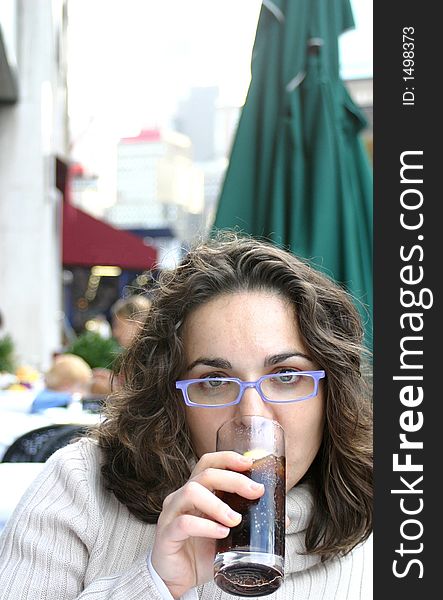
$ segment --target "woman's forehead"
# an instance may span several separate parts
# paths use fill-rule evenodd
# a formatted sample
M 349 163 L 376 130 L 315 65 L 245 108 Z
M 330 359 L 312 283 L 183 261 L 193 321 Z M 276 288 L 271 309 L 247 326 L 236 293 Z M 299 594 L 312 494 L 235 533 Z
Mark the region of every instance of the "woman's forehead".
M 221 322 L 224 326 L 229 323 L 247 321 L 255 325 L 257 320 L 263 323 L 267 317 L 277 317 L 292 321 L 297 321 L 295 309 L 291 303 L 279 293 L 268 291 L 239 291 L 218 295 L 197 307 L 185 318 L 184 325 L 200 324 L 207 321 L 214 325 Z
M 228 354 L 257 353 L 264 356 L 281 352 L 296 348 L 302 351 L 304 347 L 299 331 L 295 311 L 292 305 L 279 295 L 268 292 L 238 292 L 238 293 L 220 296 L 195 309 L 184 322 L 183 339 L 187 358 L 195 361 L 195 354 L 205 353 L 220 356 Z

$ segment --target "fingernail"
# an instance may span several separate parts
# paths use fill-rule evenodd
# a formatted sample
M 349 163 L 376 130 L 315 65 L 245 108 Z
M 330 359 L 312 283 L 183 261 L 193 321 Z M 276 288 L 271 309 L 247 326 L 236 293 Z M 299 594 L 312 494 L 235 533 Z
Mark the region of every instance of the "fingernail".
M 243 456 L 243 455 L 239 457 L 240 462 L 244 464 L 248 464 L 248 465 L 252 464 L 253 460 L 251 457 Z
M 264 487 L 263 484 L 252 481 L 250 484 L 250 488 L 255 491 L 263 488 Z
M 230 520 L 233 521 L 237 522 L 241 520 L 241 514 L 238 513 L 230 509 L 227 511 L 227 515 Z
M 229 528 L 220 525 L 218 526 L 217 527 L 217 534 L 225 536 L 227 536 L 230 530 Z

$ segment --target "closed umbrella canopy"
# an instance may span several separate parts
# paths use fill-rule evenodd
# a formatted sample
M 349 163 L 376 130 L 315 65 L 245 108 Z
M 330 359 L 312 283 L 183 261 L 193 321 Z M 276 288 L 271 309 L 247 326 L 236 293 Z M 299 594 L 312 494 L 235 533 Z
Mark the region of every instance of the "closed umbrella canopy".
M 346 287 L 354 297 L 366 325 L 366 342 L 372 344 L 372 172 L 368 156 L 359 135 L 366 124 L 365 118 L 348 93 L 339 75 L 338 36 L 354 24 L 349 0 L 265 0 L 262 5 L 252 57 L 252 78 L 245 105 L 242 111 L 216 213 L 214 229 L 237 227 L 255 236 L 269 238 L 301 256 L 308 258 Z

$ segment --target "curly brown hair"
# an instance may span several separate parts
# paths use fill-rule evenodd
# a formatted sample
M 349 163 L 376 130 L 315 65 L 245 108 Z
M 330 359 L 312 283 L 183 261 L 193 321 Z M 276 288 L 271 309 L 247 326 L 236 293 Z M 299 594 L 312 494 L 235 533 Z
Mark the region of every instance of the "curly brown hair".
M 316 458 L 304 478 L 310 481 L 314 491 L 314 510 L 306 535 L 306 552 L 320 554 L 323 559 L 346 553 L 369 536 L 372 530 L 372 408 L 369 390 L 362 368 L 364 354 L 363 333 L 359 315 L 349 295 L 333 281 L 310 266 L 308 262 L 268 242 L 230 232 L 220 232 L 212 239 L 202 242 L 189 251 L 176 268 L 161 274 L 149 317 L 140 333 L 123 358 L 122 371 L 125 382 L 124 388 L 110 396 L 105 409 L 105 418 L 94 434 L 104 454 L 103 474 L 107 486 L 136 517 L 151 524 L 157 522 L 165 497 L 186 483 L 196 460 L 185 417 L 184 405 L 175 387 L 175 381 L 181 378 L 185 368 L 181 325 L 192 310 L 217 296 L 245 290 L 270 290 L 283 295 L 295 307 L 301 334 L 313 360 L 325 370 L 325 424 L 323 440 Z

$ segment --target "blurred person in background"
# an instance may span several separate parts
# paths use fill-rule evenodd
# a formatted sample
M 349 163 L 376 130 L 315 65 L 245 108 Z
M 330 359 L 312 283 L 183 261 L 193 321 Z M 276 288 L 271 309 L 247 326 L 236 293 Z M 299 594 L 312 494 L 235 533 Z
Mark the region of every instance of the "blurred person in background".
M 283 582 L 273 599 L 372 600 L 372 422 L 371 399 L 364 372 L 363 327 L 351 298 L 340 286 L 285 250 L 247 237 L 223 235 L 192 248 L 175 270 L 162 272 L 149 315 L 141 331 L 123 357 L 124 386 L 106 400 L 105 419 L 86 437 L 54 453 L 24 496 L 0 536 L 0 600 L 14 600 L 32 596 L 32 600 L 148 600 L 227 600 L 233 597 L 217 588 L 212 578 L 216 539 L 225 538 L 242 520 L 216 492 L 233 492 L 253 502 L 265 492 L 245 474 L 253 460 L 235 452 L 216 452 L 216 431 L 224 422 L 236 416 L 255 414 L 275 420 L 284 428 L 286 441 L 286 568 Z M 239 381 L 251 384 L 241 389 Z
M 65 407 L 71 405 L 74 401 L 76 406 L 81 408 L 80 402 L 83 397 L 89 396 L 93 377 L 92 369 L 84 359 L 74 354 L 66 353 L 54 356 L 51 366 L 43 375 L 43 389 L 40 389 L 34 399 L 31 410 L 32 413 L 38 412 L 43 409 L 54 407 Z
M 117 300 L 115 304 L 111 307 L 112 329 L 112 335 L 123 348 L 128 348 L 135 337 L 142 327 L 150 310 L 152 303 L 147 297 L 139 295 L 135 295 L 127 298 Z
M 84 359 L 73 354 L 66 353 L 58 355 L 54 358 L 53 363 L 45 374 L 44 378 L 45 386 L 47 390 L 62 392 L 79 393 L 85 394 L 89 392 L 91 387 L 93 376 L 93 371 Z
M 149 313 L 152 303 L 147 297 L 140 295 L 136 295 L 126 298 L 122 298 L 116 301 L 111 308 L 112 330 L 112 335 L 117 341 L 123 349 L 127 349 L 140 331 Z M 95 394 L 107 394 L 121 386 L 121 382 L 118 375 L 114 375 L 111 370 L 102 368 L 95 368 L 93 371 L 93 381 L 91 391 Z

